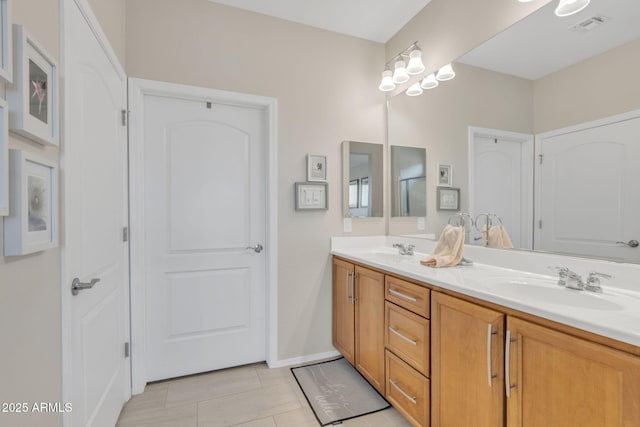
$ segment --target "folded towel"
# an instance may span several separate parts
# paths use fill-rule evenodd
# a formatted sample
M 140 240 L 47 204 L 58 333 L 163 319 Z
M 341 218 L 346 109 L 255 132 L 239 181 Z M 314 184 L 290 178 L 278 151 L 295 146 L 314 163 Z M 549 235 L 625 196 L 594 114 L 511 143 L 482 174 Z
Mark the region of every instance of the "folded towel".
M 432 267 L 448 267 L 458 265 L 462 259 L 465 233 L 464 227 L 459 226 L 455 227 L 451 225 L 447 225 L 444 229 L 433 253 L 428 257 L 421 261 L 421 264 Z
M 513 246 L 505 227 L 502 225 L 490 227 L 487 231 L 486 224 L 483 228 L 483 241 L 485 246 L 495 248 L 502 248 L 506 249 L 513 248 Z

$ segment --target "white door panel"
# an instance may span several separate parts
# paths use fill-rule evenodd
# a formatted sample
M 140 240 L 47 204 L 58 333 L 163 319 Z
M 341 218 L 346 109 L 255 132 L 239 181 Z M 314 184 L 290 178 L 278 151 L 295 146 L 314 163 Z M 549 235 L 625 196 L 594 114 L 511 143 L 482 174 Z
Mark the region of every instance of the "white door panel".
M 65 218 L 64 261 L 64 292 L 69 295 L 68 335 L 69 349 L 65 363 L 70 366 L 70 392 L 73 409 L 70 415 L 72 426 L 113 426 L 124 404 L 130 395 L 130 365 L 123 351 L 129 335 L 128 268 L 128 246 L 122 239 L 122 229 L 127 225 L 126 130 L 120 122 L 120 113 L 126 106 L 126 78 L 122 70 L 114 66 L 98 41 L 92 29 L 74 1 L 66 0 L 64 4 L 65 50 L 65 136 L 63 145 Z M 71 296 L 70 287 L 74 277 L 83 282 L 100 279 L 95 286 Z
M 245 248 L 265 242 L 266 190 L 264 151 L 264 109 L 218 104 L 177 97 L 145 95 L 144 100 L 144 194 L 146 321 L 146 380 L 150 381 L 207 371 L 266 359 L 265 299 L 266 295 L 265 256 Z
M 542 223 L 536 248 L 546 251 L 604 257 L 635 262 L 640 261 L 640 250 L 616 243 L 620 241 L 640 240 L 640 224 L 637 220 L 637 214 L 640 210 L 640 195 L 631 188 L 640 181 L 640 169 L 637 164 L 640 157 L 640 119 L 636 118 L 549 137 L 541 137 L 539 143 L 544 162 L 538 167 L 539 179 L 538 216 Z

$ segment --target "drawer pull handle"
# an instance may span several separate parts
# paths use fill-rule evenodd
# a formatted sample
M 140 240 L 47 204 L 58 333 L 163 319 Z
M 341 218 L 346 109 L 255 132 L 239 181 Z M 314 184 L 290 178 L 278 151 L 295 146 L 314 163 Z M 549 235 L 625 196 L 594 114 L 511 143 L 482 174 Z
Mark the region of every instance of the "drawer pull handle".
M 413 297 L 407 295 L 397 291 L 393 289 L 389 289 L 389 291 L 391 294 L 409 301 L 413 302 L 417 302 L 417 299 Z
M 414 345 L 417 345 L 417 340 L 412 339 L 405 336 L 392 327 L 389 327 L 389 330 L 396 335 L 406 341 Z
M 492 336 L 498 333 L 492 331 L 492 324 L 488 324 L 487 333 L 487 364 L 488 382 L 490 389 L 492 386 L 492 379 L 498 376 L 492 373 Z
M 412 397 L 409 395 L 398 386 L 397 381 L 391 380 L 390 379 L 390 384 L 395 388 L 407 399 L 414 404 L 417 404 L 417 399 L 416 397 Z

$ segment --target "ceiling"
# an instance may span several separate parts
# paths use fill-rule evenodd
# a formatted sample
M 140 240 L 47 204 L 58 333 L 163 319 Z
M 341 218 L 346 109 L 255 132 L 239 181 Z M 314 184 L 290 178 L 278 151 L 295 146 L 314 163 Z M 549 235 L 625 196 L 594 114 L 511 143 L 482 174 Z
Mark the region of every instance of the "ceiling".
M 554 13 L 557 2 L 553 1 L 541 9 L 491 39 L 462 57 L 457 61 L 467 64 L 528 79 L 535 80 L 549 74 L 633 40 L 640 38 L 640 0 L 592 0 L 589 6 L 578 14 L 559 19 Z M 591 26 L 591 30 L 577 31 L 571 28 L 595 16 L 600 16 L 606 19 L 604 24 Z
M 400 0 L 371 2 L 371 0 L 257 0 L 209 0 L 214 2 L 271 16 L 331 31 L 369 40 L 381 43 L 385 43 L 421 10 L 428 4 L 430 0 Z

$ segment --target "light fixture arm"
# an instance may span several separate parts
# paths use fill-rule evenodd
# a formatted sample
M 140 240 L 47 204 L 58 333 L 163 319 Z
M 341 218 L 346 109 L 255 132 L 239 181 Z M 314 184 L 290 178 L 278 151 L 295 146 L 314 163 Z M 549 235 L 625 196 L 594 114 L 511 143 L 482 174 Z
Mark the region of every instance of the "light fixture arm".
M 420 47 L 418 45 L 418 41 L 415 41 L 410 45 L 402 51 L 392 57 L 392 59 L 385 63 L 385 69 L 393 64 L 398 60 L 400 59 L 409 58 L 411 51 L 412 51 L 416 49 L 420 50 Z

